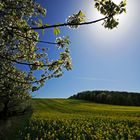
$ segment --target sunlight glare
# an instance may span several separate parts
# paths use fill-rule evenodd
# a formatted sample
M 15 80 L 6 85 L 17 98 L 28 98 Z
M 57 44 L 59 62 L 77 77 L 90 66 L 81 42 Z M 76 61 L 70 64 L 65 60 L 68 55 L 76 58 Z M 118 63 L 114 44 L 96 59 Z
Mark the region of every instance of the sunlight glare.
M 114 3 L 118 5 L 122 0 L 112 0 Z
M 102 40 L 103 42 L 103 39 L 106 43 L 109 42 L 114 42 L 114 41 L 118 42 L 121 38 L 127 34 L 129 34 L 126 32 L 129 32 L 132 26 L 133 22 L 132 20 L 129 20 L 135 17 L 136 8 L 135 10 L 134 8 L 135 6 L 133 1 L 129 0 L 125 1 L 127 2 L 126 9 L 126 13 L 124 13 L 120 15 L 115 16 L 115 18 L 119 20 L 119 24 L 118 27 L 111 30 L 106 29 L 102 26 L 101 25 L 103 22 L 102 21 L 93 25 L 92 24 L 89 28 L 92 35 L 95 34 L 96 38 Z M 104 17 L 104 16 L 100 14 L 97 10 L 98 9 L 93 10 L 93 6 L 91 10 L 91 8 L 87 10 L 88 19 L 86 20 L 90 21 L 94 19 L 99 19 Z M 112 0 L 117 4 L 118 4 L 123 0 Z M 93 28 L 93 30 L 90 29 Z

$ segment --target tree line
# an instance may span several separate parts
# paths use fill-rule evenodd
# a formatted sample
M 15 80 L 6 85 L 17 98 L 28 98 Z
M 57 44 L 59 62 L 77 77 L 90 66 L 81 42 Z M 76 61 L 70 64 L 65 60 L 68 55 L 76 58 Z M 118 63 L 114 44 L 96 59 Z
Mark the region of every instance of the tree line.
M 136 106 L 140 106 L 140 93 L 128 92 L 111 91 L 85 91 L 78 93 L 68 98 L 72 99 L 76 99 L 85 100 L 97 103 L 109 104 L 116 105 L 121 105 Z

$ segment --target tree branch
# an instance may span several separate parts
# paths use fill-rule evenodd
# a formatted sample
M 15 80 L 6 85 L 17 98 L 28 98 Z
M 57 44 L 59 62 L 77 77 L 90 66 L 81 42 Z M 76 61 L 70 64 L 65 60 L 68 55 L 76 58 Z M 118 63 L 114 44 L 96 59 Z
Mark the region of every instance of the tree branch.
M 104 20 L 108 18 L 109 17 L 103 17 L 105 18 L 100 18 L 100 19 L 88 22 L 86 22 L 75 24 L 66 23 L 53 25 L 48 25 L 50 26 L 46 25 L 48 26 L 44 25 L 40 27 L 31 27 L 31 30 L 36 30 L 43 29 L 52 28 L 65 26 L 76 25 L 87 25 L 91 24 Z
M 58 43 L 48 41 L 40 40 L 36 40 L 35 38 L 31 38 L 27 36 L 26 37 L 22 35 L 17 33 L 18 32 L 14 32 L 21 37 L 22 37 L 26 39 L 32 40 L 39 43 L 44 43 L 54 45 L 58 45 Z
M 22 62 L 5 57 L 1 56 L 0 57 L 1 58 L 7 60 L 11 62 L 14 62 L 18 64 L 30 66 L 39 66 L 46 67 L 50 65 L 40 65 L 33 63 Z
M 43 43 L 54 45 L 58 45 L 58 43 L 46 41 L 39 40 L 34 42 Z
M 36 30 L 45 29 L 59 27 L 67 26 L 74 25 L 86 25 L 93 24 L 100 21 L 107 19 L 109 17 L 105 17 L 92 21 L 80 23 L 75 24 L 77 23 L 74 24 L 68 23 L 57 24 L 51 25 L 44 25 L 40 27 L 34 27 L 26 28 L 22 28 L 26 31 L 31 30 Z M 20 29 L 20 28 L 12 26 L 9 26 L 13 29 Z

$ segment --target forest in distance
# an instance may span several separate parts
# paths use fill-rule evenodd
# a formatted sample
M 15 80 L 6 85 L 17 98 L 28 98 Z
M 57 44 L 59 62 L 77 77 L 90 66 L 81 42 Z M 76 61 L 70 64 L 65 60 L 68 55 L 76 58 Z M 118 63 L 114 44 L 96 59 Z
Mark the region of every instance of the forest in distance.
M 129 92 L 113 91 L 82 91 L 84 92 L 80 92 L 74 95 L 69 97 L 69 99 L 76 99 L 85 100 L 97 103 L 110 104 L 114 105 L 118 105 L 135 106 L 140 106 L 140 93 Z

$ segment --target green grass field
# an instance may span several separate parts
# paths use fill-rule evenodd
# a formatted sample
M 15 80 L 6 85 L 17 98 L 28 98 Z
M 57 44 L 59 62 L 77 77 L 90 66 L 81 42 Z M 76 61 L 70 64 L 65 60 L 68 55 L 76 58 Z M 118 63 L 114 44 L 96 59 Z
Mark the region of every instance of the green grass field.
M 140 140 L 140 107 L 119 106 L 111 105 L 97 104 L 84 101 L 77 100 L 63 99 L 33 99 L 32 103 L 34 111 L 31 118 L 29 123 L 20 133 L 20 138 L 28 140 Z

